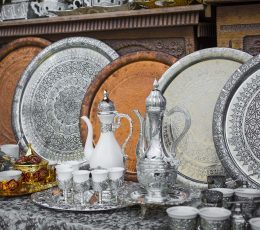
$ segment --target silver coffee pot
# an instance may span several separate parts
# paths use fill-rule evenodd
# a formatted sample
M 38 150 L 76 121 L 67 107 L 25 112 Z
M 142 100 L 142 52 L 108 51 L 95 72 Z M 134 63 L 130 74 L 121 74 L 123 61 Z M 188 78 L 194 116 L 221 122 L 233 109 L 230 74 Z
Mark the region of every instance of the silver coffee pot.
M 180 162 L 176 157 L 176 148 L 178 144 L 190 127 L 190 116 L 188 112 L 178 107 L 174 107 L 174 108 L 166 112 L 166 99 L 158 88 L 158 82 L 155 80 L 152 91 L 146 100 L 146 113 L 143 119 L 138 110 L 134 110 L 140 122 L 140 134 L 137 146 L 136 154 L 137 160 L 137 177 L 139 182 L 145 189 L 147 193 L 145 197 L 147 202 L 164 202 L 167 198 L 169 188 L 175 184 L 177 176 L 178 167 Z M 167 134 L 168 131 L 173 132 L 171 128 L 172 123 L 164 125 L 166 118 L 177 112 L 182 113 L 185 118 L 185 124 L 183 130 L 179 136 L 174 141 L 174 133 Z M 164 139 L 163 134 L 171 137 L 171 143 L 165 143 L 165 139 L 169 139 L 169 137 Z

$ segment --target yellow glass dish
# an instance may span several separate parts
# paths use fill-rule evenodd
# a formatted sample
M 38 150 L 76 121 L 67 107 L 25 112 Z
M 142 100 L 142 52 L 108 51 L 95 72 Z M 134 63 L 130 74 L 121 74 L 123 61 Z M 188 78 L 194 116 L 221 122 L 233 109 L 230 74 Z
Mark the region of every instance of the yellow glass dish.
M 12 179 L 8 181 L 4 180 L 5 181 L 0 181 L 0 193 L 3 192 L 8 193 L 12 193 L 19 190 L 21 187 L 22 182 L 20 178 L 18 181 L 14 179 Z
M 17 189 L 10 191 L 12 190 L 0 190 L 0 196 L 7 197 L 20 196 L 29 194 L 41 191 L 47 189 L 48 189 L 57 185 L 57 184 L 56 180 L 55 182 L 47 183 L 42 183 L 44 184 L 39 183 L 35 184 L 22 184 L 21 182 L 21 187 L 20 185 Z
M 49 176 L 48 167 L 47 169 L 48 163 L 48 162 L 44 160 L 43 160 L 38 164 L 14 164 L 14 168 L 17 170 L 21 170 L 22 172 L 22 182 L 26 184 L 45 183 L 48 176 Z

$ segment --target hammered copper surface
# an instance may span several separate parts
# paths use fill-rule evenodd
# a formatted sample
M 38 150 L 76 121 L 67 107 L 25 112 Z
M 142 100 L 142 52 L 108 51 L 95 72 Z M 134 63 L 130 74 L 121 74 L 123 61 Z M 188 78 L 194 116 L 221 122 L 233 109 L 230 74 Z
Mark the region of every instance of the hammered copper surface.
M 11 143 L 16 143 L 16 142 L 11 123 L 11 119 L 12 101 L 16 86 L 23 72 L 31 61 L 42 49 L 50 44 L 50 42 L 44 39 L 32 37 L 28 37 L 15 40 L 0 49 L 0 144 Z
M 81 111 L 81 116 L 85 115 L 89 116 L 93 125 L 94 133 L 94 143 L 97 143 L 100 134 L 99 127 L 99 122 L 97 116 L 97 106 L 103 97 L 103 90 L 108 90 L 111 99 L 115 104 L 117 112 L 129 114 L 134 122 L 133 135 L 126 148 L 126 153 L 129 157 L 128 164 L 128 171 L 132 172 L 136 171 L 136 159 L 135 154 L 136 146 L 139 134 L 139 124 L 138 120 L 133 112 L 133 109 L 138 109 L 143 115 L 145 111 L 145 100 L 152 88 L 152 84 L 155 78 L 159 79 L 161 76 L 177 59 L 174 57 L 164 53 L 150 51 L 144 51 L 122 56 L 105 67 L 97 76 L 88 89 L 83 100 Z M 129 129 L 127 121 L 123 120 L 120 128 L 116 132 L 116 137 L 120 144 L 122 144 L 128 133 Z M 80 120 L 80 127 L 82 142 L 85 143 L 87 132 L 86 126 Z

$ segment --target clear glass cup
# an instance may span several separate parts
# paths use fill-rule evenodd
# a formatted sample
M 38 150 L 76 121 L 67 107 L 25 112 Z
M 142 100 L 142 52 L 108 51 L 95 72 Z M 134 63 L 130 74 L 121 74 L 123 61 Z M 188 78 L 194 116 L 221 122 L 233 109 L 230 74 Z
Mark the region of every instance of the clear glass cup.
M 108 171 L 109 185 L 111 190 L 115 195 L 115 202 L 118 203 L 118 193 L 119 189 L 123 186 L 124 180 L 124 168 L 120 167 L 112 167 L 114 168 L 109 168 Z
M 73 170 L 69 168 L 70 169 L 60 169 L 58 170 L 56 175 L 57 177 L 58 187 L 63 190 L 63 195 L 65 204 L 69 203 L 68 202 L 68 192 L 72 187 L 72 174 Z
M 88 190 L 89 190 L 90 186 L 90 182 L 89 177 L 90 171 L 86 170 L 78 170 L 73 172 L 73 191 L 76 192 L 80 193 L 80 201 L 81 205 L 85 205 L 85 201 L 84 192 Z
M 92 174 L 93 190 L 96 192 L 98 192 L 98 196 L 99 204 L 103 204 L 102 199 L 102 191 L 106 190 L 108 186 L 108 170 L 94 170 L 90 173 Z

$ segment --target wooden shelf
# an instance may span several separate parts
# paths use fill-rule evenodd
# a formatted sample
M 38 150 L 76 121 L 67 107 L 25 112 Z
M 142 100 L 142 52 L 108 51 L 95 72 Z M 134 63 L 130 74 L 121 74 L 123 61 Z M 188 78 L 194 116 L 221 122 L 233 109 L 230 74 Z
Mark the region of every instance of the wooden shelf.
M 258 0 L 204 0 L 204 3 L 207 4 L 218 4 L 216 5 L 221 4 L 235 4 L 240 3 L 238 4 L 245 3 L 255 3 L 260 1 Z
M 0 37 L 10 37 L 25 36 L 42 35 L 68 33 L 78 33 L 95 31 L 122 30 L 130 29 L 155 28 L 161 27 L 184 26 L 197 25 L 199 22 L 199 13 L 204 10 L 204 6 L 199 4 L 199 5 L 165 8 L 152 9 L 134 10 L 92 14 L 67 16 L 21 20 L 5 21 L 0 23 Z

